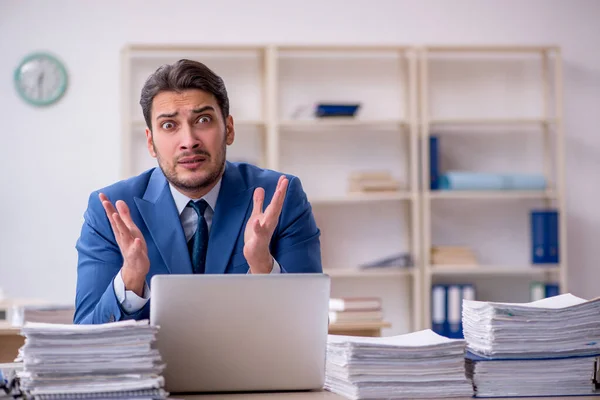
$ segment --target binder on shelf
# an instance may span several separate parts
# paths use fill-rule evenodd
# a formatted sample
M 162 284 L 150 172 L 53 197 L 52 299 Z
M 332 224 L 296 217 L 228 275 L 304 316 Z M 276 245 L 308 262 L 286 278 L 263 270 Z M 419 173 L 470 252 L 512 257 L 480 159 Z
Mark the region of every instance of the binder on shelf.
M 429 141 L 429 152 L 430 186 L 430 190 L 438 190 L 439 188 L 440 165 L 439 160 L 439 140 L 437 136 L 430 136 Z
M 530 300 L 531 302 L 540 300 L 551 297 L 558 296 L 560 293 L 560 287 L 558 283 L 547 283 L 537 281 L 530 283 Z
M 557 283 L 549 283 L 545 285 L 545 298 L 557 296 L 560 294 L 559 284 Z
M 531 249 L 532 253 L 531 258 L 532 264 L 555 264 L 559 263 L 559 237 L 558 214 L 558 210 L 551 209 L 545 210 L 532 210 L 530 218 L 531 226 Z
M 445 324 L 447 320 L 446 315 L 447 315 L 446 298 L 446 289 L 444 285 L 433 285 L 432 290 L 432 301 L 431 303 L 432 309 L 431 313 L 432 317 L 432 330 L 439 335 L 446 336 Z
M 462 306 L 463 300 L 475 300 L 475 290 L 473 284 L 453 284 L 449 285 L 439 284 L 432 285 L 431 313 L 432 317 L 431 329 L 438 334 L 453 339 L 464 339 L 462 315 Z

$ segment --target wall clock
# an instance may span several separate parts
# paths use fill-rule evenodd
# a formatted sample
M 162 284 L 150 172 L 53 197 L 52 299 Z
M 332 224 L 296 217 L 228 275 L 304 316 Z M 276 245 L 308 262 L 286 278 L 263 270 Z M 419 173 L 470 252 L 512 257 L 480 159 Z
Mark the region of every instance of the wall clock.
M 63 64 L 57 59 L 51 55 L 46 53 L 34 53 L 25 57 L 16 69 L 14 75 L 14 80 L 17 92 L 19 93 L 20 97 L 30 104 L 37 106 L 44 106 L 52 104 L 58 101 L 66 91 L 68 78 L 66 70 Z

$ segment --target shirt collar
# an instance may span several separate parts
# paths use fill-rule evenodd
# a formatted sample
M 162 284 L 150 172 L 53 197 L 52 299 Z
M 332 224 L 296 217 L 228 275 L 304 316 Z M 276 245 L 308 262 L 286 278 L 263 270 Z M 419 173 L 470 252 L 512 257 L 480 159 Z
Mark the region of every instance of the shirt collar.
M 190 200 L 196 201 L 201 199 L 192 199 L 178 191 L 169 181 L 170 190 L 179 214 L 180 215 L 186 207 Z M 214 212 L 221 185 L 221 177 L 215 185 L 207 194 L 202 197 L 208 204 L 211 209 Z

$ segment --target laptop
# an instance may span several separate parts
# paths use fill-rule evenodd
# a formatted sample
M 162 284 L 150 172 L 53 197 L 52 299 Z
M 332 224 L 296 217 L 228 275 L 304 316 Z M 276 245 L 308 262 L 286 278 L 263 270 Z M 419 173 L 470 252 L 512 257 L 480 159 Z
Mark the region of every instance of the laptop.
M 152 296 L 150 314 L 150 323 L 159 327 L 156 344 L 166 368 L 163 372 L 166 390 L 172 393 L 303 390 L 320 389 L 324 386 L 326 349 L 328 329 L 328 304 L 330 296 L 330 277 L 323 274 L 224 274 L 220 275 L 154 275 L 151 281 Z

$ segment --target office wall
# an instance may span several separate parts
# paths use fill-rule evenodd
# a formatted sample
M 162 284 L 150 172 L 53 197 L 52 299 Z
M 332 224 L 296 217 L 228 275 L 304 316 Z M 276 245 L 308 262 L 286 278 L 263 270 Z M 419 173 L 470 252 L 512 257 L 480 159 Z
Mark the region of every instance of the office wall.
M 597 252 L 600 235 L 600 208 L 595 205 L 600 194 L 597 176 L 600 169 L 600 25 L 600 2 L 592 0 L 562 0 L 502 1 L 485 0 L 369 1 L 320 0 L 290 1 L 105 1 L 101 2 L 4 0 L 0 4 L 0 109 L 2 113 L 0 140 L 0 285 L 9 296 L 38 297 L 67 302 L 74 297 L 76 273 L 76 253 L 74 248 L 89 192 L 118 179 L 120 135 L 119 95 L 120 89 L 119 49 L 128 42 L 287 43 L 363 43 L 556 44 L 564 47 L 565 121 L 567 136 L 568 227 L 571 292 L 586 297 L 600 295 L 597 283 Z M 66 63 L 71 79 L 69 91 L 60 103 L 48 109 L 35 109 L 21 102 L 13 88 L 13 69 L 25 54 L 39 49 L 54 52 Z

